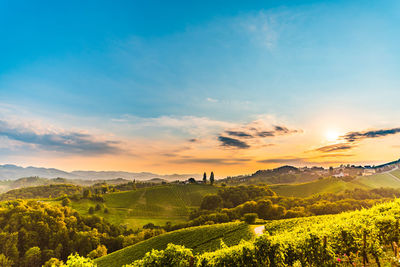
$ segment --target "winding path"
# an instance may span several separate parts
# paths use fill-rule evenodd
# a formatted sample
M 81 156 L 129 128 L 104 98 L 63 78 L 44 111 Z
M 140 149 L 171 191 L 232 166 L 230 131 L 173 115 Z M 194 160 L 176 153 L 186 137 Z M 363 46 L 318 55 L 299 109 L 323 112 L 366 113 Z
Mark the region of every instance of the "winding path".
M 254 230 L 256 236 L 259 236 L 263 234 L 265 227 L 264 225 L 260 225 L 262 226 L 255 227 Z

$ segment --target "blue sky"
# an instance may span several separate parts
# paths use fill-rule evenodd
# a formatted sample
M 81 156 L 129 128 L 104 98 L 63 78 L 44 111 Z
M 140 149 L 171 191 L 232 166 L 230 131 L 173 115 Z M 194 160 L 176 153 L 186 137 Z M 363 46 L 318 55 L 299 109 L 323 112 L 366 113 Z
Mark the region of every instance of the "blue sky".
M 221 133 L 229 129 L 242 129 L 259 120 L 268 131 L 274 131 L 275 126 L 284 125 L 294 137 L 290 140 L 278 131 L 279 138 L 261 141 L 267 146 L 263 148 L 253 144 L 238 152 L 237 168 L 256 169 L 264 166 L 254 163 L 279 158 L 284 162 L 292 159 L 299 164 L 306 164 L 304 152 L 325 145 L 317 138 L 329 131 L 341 136 L 353 131 L 365 131 L 396 128 L 399 111 L 396 99 L 400 97 L 399 83 L 400 61 L 399 45 L 400 5 L 395 1 L 228 1 L 119 1 L 70 1 L 66 2 L 44 1 L 0 1 L 0 86 L 1 119 L 5 122 L 0 145 L 0 158 L 4 163 L 53 165 L 68 169 L 80 168 L 75 159 L 81 154 L 69 152 L 70 161 L 65 162 L 65 151 L 77 151 L 63 146 L 44 146 L 44 134 L 62 134 L 63 142 L 75 141 L 81 145 L 75 138 L 83 131 L 86 139 L 103 140 L 108 149 L 110 141 L 133 148 L 126 154 L 125 165 L 112 165 L 104 167 L 140 170 L 156 169 L 161 172 L 180 171 L 181 165 L 173 165 L 170 158 L 157 158 L 158 166 L 149 163 L 155 156 L 163 153 L 176 156 L 175 162 L 183 162 L 187 151 L 201 162 L 220 162 L 232 153 L 221 140 Z M 349 162 L 377 162 L 396 157 L 396 141 L 391 140 L 389 152 L 369 156 L 366 146 L 345 157 Z M 87 168 L 96 169 L 104 165 L 90 150 L 85 158 Z M 149 152 L 146 162 L 130 165 L 132 154 L 143 154 Z M 38 139 L 15 137 L 17 131 L 36 133 L 42 136 Z M 189 148 L 186 142 L 191 139 L 203 140 L 202 145 Z M 308 148 L 297 145 L 301 134 Z M 182 167 L 199 170 L 206 167 L 201 165 Z M 170 145 L 172 139 L 177 147 Z

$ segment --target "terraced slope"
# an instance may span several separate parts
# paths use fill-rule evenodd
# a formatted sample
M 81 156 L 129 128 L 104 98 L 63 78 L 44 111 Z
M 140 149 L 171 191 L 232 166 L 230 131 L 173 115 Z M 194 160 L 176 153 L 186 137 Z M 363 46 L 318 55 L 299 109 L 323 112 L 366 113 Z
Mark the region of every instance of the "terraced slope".
M 192 248 L 195 253 L 200 253 L 208 251 L 213 251 L 221 247 L 221 239 L 226 245 L 231 246 L 236 245 L 242 240 L 251 240 L 254 236 L 254 231 L 248 224 L 234 222 L 236 223 L 229 223 L 194 227 L 183 229 L 160 235 L 125 248 L 100 258 L 95 261 L 99 267 L 118 267 L 132 262 L 143 257 L 145 254 L 153 249 L 161 250 L 166 248 L 169 243 L 183 245 L 188 248 Z
M 158 225 L 163 225 L 168 221 L 175 223 L 186 221 L 191 209 L 199 207 L 202 199 L 204 195 L 214 193 L 219 189 L 210 185 L 192 184 L 182 185 L 172 184 L 170 185 L 163 185 L 140 189 L 139 190 L 111 193 L 104 195 L 105 203 L 100 203 L 85 199 L 71 202 L 71 207 L 83 215 L 88 215 L 88 211 L 90 207 L 94 207 L 98 203 L 102 206 L 102 210 L 96 211 L 95 214 L 105 218 L 109 221 L 116 224 L 125 224 L 129 227 L 135 228 L 140 227 L 148 223 L 152 223 Z M 104 208 L 108 208 L 108 213 L 104 213 Z

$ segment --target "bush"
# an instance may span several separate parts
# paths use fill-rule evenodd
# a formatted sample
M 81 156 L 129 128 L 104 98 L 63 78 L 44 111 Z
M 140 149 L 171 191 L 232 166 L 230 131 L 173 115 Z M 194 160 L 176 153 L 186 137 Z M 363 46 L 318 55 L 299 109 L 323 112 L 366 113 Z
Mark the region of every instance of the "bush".
M 248 213 L 244 214 L 244 221 L 248 224 L 254 224 L 256 220 L 258 217 L 257 213 Z
M 90 207 L 88 210 L 89 215 L 90 214 L 94 214 L 94 210 L 95 211 L 93 207 Z
M 143 258 L 132 263 L 132 265 L 128 265 L 125 267 L 147 267 L 145 266 L 151 267 L 178 266 L 190 266 L 190 264 L 194 262 L 193 254 L 191 249 L 188 249 L 183 246 L 171 244 L 169 244 L 165 250 L 158 251 L 160 250 L 153 250 L 147 253 Z
M 79 256 L 78 254 L 74 254 L 69 256 L 67 261 L 66 264 L 61 265 L 61 267 L 97 267 L 97 266 L 91 259 Z
M 97 211 L 101 210 L 101 205 L 100 204 L 96 204 L 95 209 Z
M 62 202 L 62 206 L 65 206 L 63 207 L 70 205 L 71 201 L 68 197 L 67 197 L 63 199 Z
M 210 194 L 212 195 L 206 195 L 203 199 L 201 204 L 200 209 L 210 210 L 214 210 L 219 208 L 222 207 L 222 198 L 218 195 Z

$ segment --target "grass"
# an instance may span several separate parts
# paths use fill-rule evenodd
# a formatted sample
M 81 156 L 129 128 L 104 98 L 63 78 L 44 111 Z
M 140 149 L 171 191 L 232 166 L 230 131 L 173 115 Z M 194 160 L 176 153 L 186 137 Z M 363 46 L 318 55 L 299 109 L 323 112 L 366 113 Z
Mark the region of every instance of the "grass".
M 400 177 L 400 173 L 395 173 L 398 171 L 393 171 L 395 172 L 388 174 L 390 173 L 375 174 L 375 175 L 359 177 L 357 180 L 358 182 L 367 186 L 371 188 L 389 187 L 394 188 L 400 188 L 400 178 L 396 179 L 397 175 L 399 175 Z M 392 176 L 394 175 L 395 177 Z
M 192 248 L 195 253 L 201 253 L 215 250 L 221 248 L 221 239 L 228 246 L 236 245 L 242 240 L 249 240 L 254 237 L 253 228 L 245 223 L 233 222 L 235 223 L 230 223 L 193 227 L 179 230 L 160 235 L 125 248 L 95 260 L 95 263 L 100 267 L 118 267 L 132 262 L 143 257 L 145 254 L 153 249 L 161 250 L 166 248 L 169 243 L 183 245 L 188 248 Z
M 278 185 L 270 186 L 271 190 L 275 191 L 279 195 L 291 197 L 306 197 L 310 196 L 314 194 L 327 193 L 337 193 L 348 189 L 361 188 L 367 188 L 367 186 L 358 183 L 346 182 L 336 178 L 324 178 L 326 179 L 317 180 L 312 182 L 299 184 L 282 185 Z
M 272 185 L 269 187 L 279 195 L 290 197 L 307 197 L 314 194 L 329 193 L 338 193 L 347 190 L 351 190 L 357 188 L 365 189 L 382 188 L 400 188 L 400 170 L 396 170 L 389 173 L 383 173 L 366 176 L 360 176 L 351 181 L 347 182 L 337 178 L 327 178 L 306 183 L 296 184 L 290 184 Z
M 94 213 L 98 216 L 102 217 L 115 224 L 122 224 L 126 225 L 130 228 L 139 228 L 148 223 L 152 223 L 156 225 L 163 225 L 167 222 L 176 223 L 187 221 L 191 209 L 199 207 L 204 195 L 214 193 L 219 189 L 210 185 L 192 184 L 184 185 L 170 184 L 172 185 L 163 185 L 139 189 L 138 190 L 104 194 L 105 203 L 101 203 L 90 200 L 84 199 L 77 201 L 72 201 L 71 207 L 83 215 L 88 215 L 89 208 L 94 206 L 98 203 L 102 206 L 101 210 Z M 109 213 L 104 213 L 104 208 L 108 209 Z

